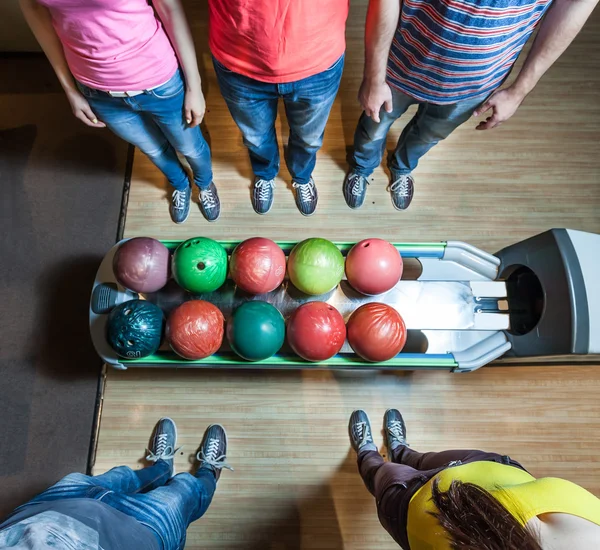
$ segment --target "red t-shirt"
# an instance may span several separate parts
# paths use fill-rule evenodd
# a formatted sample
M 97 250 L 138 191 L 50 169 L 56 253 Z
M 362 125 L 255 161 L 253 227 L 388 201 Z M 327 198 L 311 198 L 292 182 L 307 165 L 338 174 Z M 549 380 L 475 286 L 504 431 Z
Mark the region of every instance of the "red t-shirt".
M 300 80 L 328 69 L 345 52 L 345 25 L 349 8 L 349 0 L 209 0 L 209 44 L 214 57 L 227 68 L 235 72 L 263 82 L 284 83 Z

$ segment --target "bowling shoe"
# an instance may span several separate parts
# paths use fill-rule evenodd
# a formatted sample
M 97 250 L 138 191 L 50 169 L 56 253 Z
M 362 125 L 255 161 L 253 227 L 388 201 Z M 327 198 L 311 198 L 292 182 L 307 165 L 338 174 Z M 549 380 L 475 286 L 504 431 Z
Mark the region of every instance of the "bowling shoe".
M 384 429 L 386 440 L 386 447 L 390 453 L 398 447 L 401 446 L 408 446 L 406 439 L 406 430 L 405 423 L 401 414 L 397 409 L 388 409 L 384 415 Z
M 199 192 L 199 206 L 202 213 L 206 220 L 210 222 L 216 221 L 220 215 L 220 201 L 215 183 L 211 182 L 207 188 L 201 188 Z
M 275 180 L 267 180 L 257 177 L 256 176 L 252 188 L 252 204 L 256 213 L 263 215 L 268 213 L 272 207 L 274 199 Z
M 355 410 L 351 415 L 349 422 L 349 434 L 352 448 L 358 453 L 362 451 L 372 450 L 377 451 L 377 447 L 374 443 L 370 422 L 368 416 L 364 410 Z
M 208 469 L 215 475 L 215 479 L 218 481 L 222 469 L 225 468 L 233 471 L 233 468 L 226 462 L 227 444 L 227 436 L 223 427 L 217 424 L 213 424 L 206 429 L 199 449 L 196 456 L 197 464 L 197 472 Z
M 407 209 L 411 202 L 414 194 L 414 178 L 410 175 L 401 175 L 392 171 L 392 176 L 390 184 L 388 187 L 393 205 L 398 210 L 403 210 Z
M 150 462 L 156 462 L 160 459 L 165 461 L 170 467 L 172 476 L 174 473 L 174 457 L 181 448 L 176 448 L 177 430 L 175 423 L 172 419 L 165 417 L 159 420 L 155 427 L 150 441 L 150 445 L 146 452 L 150 453 L 145 458 Z
M 177 224 L 180 224 L 186 221 L 189 215 L 191 196 L 191 187 L 189 186 L 184 190 L 180 190 L 174 189 L 172 194 L 170 208 L 170 213 L 172 221 Z
M 369 183 L 366 178 L 354 172 L 351 172 L 346 175 L 343 185 L 343 192 L 345 200 L 348 206 L 353 209 L 360 208 L 364 203 L 366 196 L 367 187 Z
M 317 205 L 318 197 L 317 189 L 314 180 L 311 178 L 307 184 L 300 184 L 296 182 L 292 182 L 292 186 L 294 190 L 295 200 L 298 209 L 302 215 L 307 216 L 314 214 Z

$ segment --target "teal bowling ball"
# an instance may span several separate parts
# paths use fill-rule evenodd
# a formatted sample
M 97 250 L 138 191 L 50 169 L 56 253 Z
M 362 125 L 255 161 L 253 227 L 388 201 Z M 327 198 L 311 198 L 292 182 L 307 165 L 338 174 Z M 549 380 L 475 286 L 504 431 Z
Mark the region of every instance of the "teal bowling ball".
M 125 302 L 112 309 L 107 319 L 106 332 L 107 341 L 114 351 L 121 357 L 129 359 L 136 359 L 146 357 L 156 352 L 159 348 L 162 341 L 164 325 L 164 317 L 161 309 L 154 304 L 147 301 L 138 299 Z
M 265 301 L 250 301 L 241 305 L 234 311 L 227 324 L 227 336 L 230 346 L 237 355 L 249 361 L 258 361 L 266 359 L 278 352 L 284 343 L 285 333 L 285 321 L 278 309 Z

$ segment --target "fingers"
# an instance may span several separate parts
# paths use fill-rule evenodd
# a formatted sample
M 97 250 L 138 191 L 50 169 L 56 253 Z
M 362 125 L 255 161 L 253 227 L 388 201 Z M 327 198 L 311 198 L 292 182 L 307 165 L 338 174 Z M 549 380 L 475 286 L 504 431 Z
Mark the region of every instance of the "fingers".
M 82 107 L 80 111 L 74 115 L 81 120 L 87 125 L 92 127 L 101 128 L 105 127 L 105 124 L 99 121 L 96 116 L 89 106 Z
M 498 117 L 494 114 L 493 116 L 489 117 L 484 121 L 482 121 L 477 125 L 476 130 L 484 130 L 496 128 L 502 124 Z
M 393 109 L 393 106 L 392 99 L 391 99 L 384 101 L 384 106 L 387 113 L 391 113 Z
M 191 125 L 193 117 L 192 115 L 192 111 L 190 108 L 186 107 L 184 109 L 184 116 L 187 124 L 190 125 Z
M 494 107 L 491 101 L 488 101 L 479 107 L 473 112 L 473 116 L 478 116 L 484 113 L 490 109 Z
M 379 109 L 375 110 L 371 110 L 371 112 L 370 116 L 374 122 L 379 123 L 380 123 Z
M 197 113 L 192 111 L 191 116 L 191 121 L 188 122 L 189 127 L 192 128 L 196 127 L 196 126 L 200 125 L 203 119 L 204 113 Z

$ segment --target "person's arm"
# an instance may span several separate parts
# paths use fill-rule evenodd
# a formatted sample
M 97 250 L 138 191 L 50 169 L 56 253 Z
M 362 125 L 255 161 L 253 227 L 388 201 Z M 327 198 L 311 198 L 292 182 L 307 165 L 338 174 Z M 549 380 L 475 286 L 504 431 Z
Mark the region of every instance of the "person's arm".
M 52 66 L 62 87 L 66 94 L 74 115 L 88 126 L 95 127 L 105 127 L 104 123 L 98 121 L 89 104 L 82 94 L 78 90 L 65 58 L 63 47 L 52 24 L 51 16 L 47 8 L 41 5 L 35 0 L 19 0 L 20 7 L 28 24 Z
M 474 113 L 474 117 L 492 109 L 492 115 L 485 120 L 479 123 L 476 129 L 481 130 L 494 128 L 511 117 L 525 98 L 533 89 L 540 79 L 572 42 L 597 4 L 599 0 L 554 0 L 542 22 L 540 28 L 525 62 L 517 78 L 510 86 L 496 92 L 480 107 Z
M 383 105 L 388 113 L 392 111 L 392 92 L 386 81 L 386 72 L 389 53 L 400 15 L 400 0 L 370 0 L 367 14 L 365 34 L 365 63 L 363 80 L 359 92 L 358 99 L 367 116 L 369 116 L 376 122 L 380 121 L 379 116 L 380 110 Z
M 153 0 L 154 7 L 174 48 L 185 77 L 186 89 L 184 108 L 184 114 L 186 121 L 190 127 L 195 127 L 201 123 L 205 113 L 205 101 L 201 87 L 201 82 L 193 40 L 182 5 L 180 0 Z

